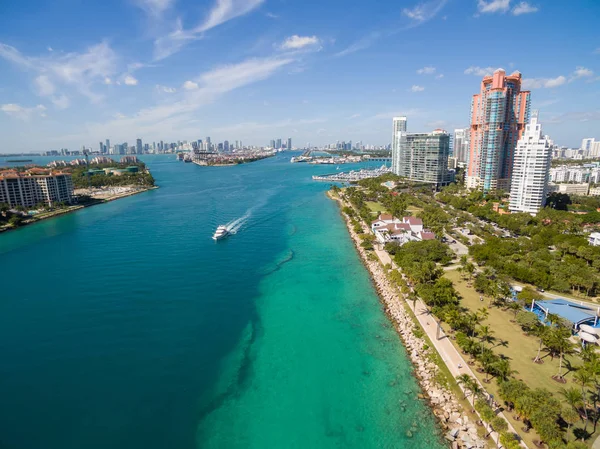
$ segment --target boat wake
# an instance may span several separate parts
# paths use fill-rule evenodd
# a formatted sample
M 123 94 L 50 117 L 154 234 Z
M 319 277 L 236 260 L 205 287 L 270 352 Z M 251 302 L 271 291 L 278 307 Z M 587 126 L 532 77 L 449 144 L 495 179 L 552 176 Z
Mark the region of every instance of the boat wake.
M 243 216 L 231 221 L 225 225 L 229 233 L 233 234 L 237 233 L 246 222 L 247 222 L 251 215 L 251 210 L 248 210 Z

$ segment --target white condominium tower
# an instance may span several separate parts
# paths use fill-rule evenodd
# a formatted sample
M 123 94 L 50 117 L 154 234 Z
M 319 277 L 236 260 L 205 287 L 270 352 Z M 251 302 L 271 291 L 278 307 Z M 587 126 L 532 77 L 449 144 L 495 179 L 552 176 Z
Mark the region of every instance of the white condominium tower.
M 470 129 L 454 129 L 453 150 L 453 157 L 457 158 L 457 162 L 467 162 L 469 151 L 469 137 Z
M 552 151 L 552 146 L 549 137 L 542 134 L 542 126 L 538 122 L 538 112 L 534 110 L 530 123 L 526 125 L 523 135 L 517 144 L 514 156 L 509 208 L 511 212 L 525 212 L 535 215 L 545 204 L 548 191 L 548 185 Z
M 398 117 L 393 117 L 393 125 L 392 148 L 392 172 L 398 174 L 400 171 L 400 149 L 402 145 L 402 141 L 405 139 L 407 130 L 407 120 L 406 116 L 402 116 Z

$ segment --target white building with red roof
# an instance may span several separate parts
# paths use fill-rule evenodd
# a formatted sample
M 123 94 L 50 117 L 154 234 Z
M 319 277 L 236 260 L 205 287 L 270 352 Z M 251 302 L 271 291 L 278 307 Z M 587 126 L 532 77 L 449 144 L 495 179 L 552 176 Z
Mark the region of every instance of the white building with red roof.
M 388 214 L 380 214 L 378 218 L 371 223 L 371 229 L 379 243 L 395 242 L 401 245 L 409 241 L 419 241 L 435 239 L 435 234 L 425 229 L 421 219 L 416 217 L 410 217 L 396 218 Z

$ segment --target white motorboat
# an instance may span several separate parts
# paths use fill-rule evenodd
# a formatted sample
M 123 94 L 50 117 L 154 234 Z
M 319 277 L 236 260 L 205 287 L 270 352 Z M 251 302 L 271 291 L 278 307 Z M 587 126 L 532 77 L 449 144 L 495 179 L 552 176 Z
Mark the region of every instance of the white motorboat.
M 225 225 L 221 225 L 219 226 L 218 226 L 212 238 L 216 241 L 220 240 L 228 236 L 230 233 L 226 226 Z

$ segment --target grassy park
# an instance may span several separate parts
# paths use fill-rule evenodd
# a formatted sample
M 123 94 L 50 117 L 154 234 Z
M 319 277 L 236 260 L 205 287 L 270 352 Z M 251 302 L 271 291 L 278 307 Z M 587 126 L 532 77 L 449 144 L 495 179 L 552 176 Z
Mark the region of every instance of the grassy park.
M 514 378 L 524 381 L 528 385 L 533 388 L 544 388 L 551 392 L 558 399 L 562 399 L 561 389 L 572 387 L 580 388 L 573 378 L 573 371 L 568 371 L 571 361 L 574 369 L 580 365 L 580 359 L 576 356 L 566 357 L 564 363 L 567 373 L 565 377 L 567 384 L 559 383 L 552 379 L 553 375 L 557 374 L 559 367 L 558 357 L 553 360 L 547 355 L 543 356 L 543 365 L 532 362 L 538 352 L 539 340 L 532 336 L 525 334 L 521 328 L 514 320 L 514 312 L 496 307 L 489 307 L 489 298 L 480 299 L 480 294 L 462 278 L 458 270 L 444 272 L 444 277 L 452 281 L 461 298 L 461 305 L 470 311 L 475 312 L 483 307 L 487 308 L 489 315 L 479 324 L 489 326 L 494 340 L 491 344 L 492 350 L 496 353 L 506 357 L 510 362 Z M 535 447 L 532 440 L 540 438 L 531 429 L 528 433 L 519 432 L 529 447 Z M 497 383 L 493 380 L 483 384 L 488 391 L 499 399 L 499 391 Z M 505 413 L 514 428 L 520 431 L 524 423 L 515 419 L 513 413 Z M 476 371 L 474 364 L 473 370 L 477 378 L 482 382 L 486 377 L 486 373 Z M 450 332 L 449 326 L 444 322 L 443 326 L 446 333 Z M 588 441 L 593 441 L 597 435 L 593 435 Z M 460 350 L 454 339 L 453 344 Z

